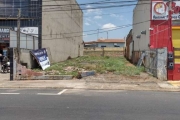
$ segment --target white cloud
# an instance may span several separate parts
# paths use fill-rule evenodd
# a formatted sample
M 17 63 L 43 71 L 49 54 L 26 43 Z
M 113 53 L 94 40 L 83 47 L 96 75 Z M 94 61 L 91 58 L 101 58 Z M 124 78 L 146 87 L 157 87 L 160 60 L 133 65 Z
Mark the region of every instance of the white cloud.
M 86 21 L 85 25 L 88 26 L 91 24 L 87 22 Z
M 97 14 L 97 15 L 102 13 L 102 10 L 100 9 L 90 9 L 94 7 L 90 5 L 88 5 L 86 6 L 87 10 L 85 13 L 86 14 Z
M 95 16 L 94 19 L 102 19 L 102 16 Z
M 86 20 L 84 21 L 91 22 L 92 22 L 91 18 L 89 17 L 84 19 Z
M 95 8 L 94 13 L 98 15 L 101 14 L 102 14 L 102 9 L 96 9 Z
M 111 23 L 107 23 L 109 24 L 104 24 L 102 27 L 102 29 L 107 30 L 112 30 L 116 28 L 116 25 L 115 25 Z
M 120 20 L 124 20 L 124 16 L 122 15 L 112 14 L 109 16 L 117 18 Z
M 90 17 L 84 19 L 84 23 L 87 27 L 88 26 L 90 25 L 94 23 L 93 22 L 92 18 L 88 18 Z
M 114 17 L 119 17 L 119 16 L 115 14 L 112 14 L 109 16 Z
M 87 5 L 86 8 L 91 8 L 92 6 L 91 5 Z
M 97 15 L 102 13 L 102 10 L 100 9 L 89 9 L 91 8 L 87 9 L 86 15 L 87 14 L 96 14 Z

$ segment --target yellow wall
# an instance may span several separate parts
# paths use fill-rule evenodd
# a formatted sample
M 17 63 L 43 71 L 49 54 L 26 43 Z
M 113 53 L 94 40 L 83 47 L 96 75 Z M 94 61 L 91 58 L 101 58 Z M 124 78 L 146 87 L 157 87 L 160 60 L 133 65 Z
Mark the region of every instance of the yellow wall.
M 172 27 L 172 35 L 173 47 L 175 48 L 179 48 L 180 49 L 180 31 L 180 27 Z M 174 56 L 180 56 L 180 50 L 179 51 L 177 49 L 174 54 L 176 55 Z M 180 63 L 180 58 L 175 58 L 175 63 Z

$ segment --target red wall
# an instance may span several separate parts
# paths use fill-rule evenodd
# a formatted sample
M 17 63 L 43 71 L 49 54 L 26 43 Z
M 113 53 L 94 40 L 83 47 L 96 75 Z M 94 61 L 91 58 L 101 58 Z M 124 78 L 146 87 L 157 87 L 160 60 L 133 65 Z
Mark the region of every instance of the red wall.
M 150 31 L 150 44 L 151 48 L 160 48 L 167 47 L 169 38 L 169 27 L 168 29 L 169 25 L 168 20 L 153 20 L 151 19 L 150 25 L 151 26 L 149 27 L 154 29 Z M 162 0 L 151 0 L 154 1 L 164 1 Z M 152 6 L 151 8 L 151 16 L 152 16 Z M 151 17 L 149 17 L 151 18 L 153 17 Z
M 161 21 L 157 20 L 151 20 L 150 25 L 151 29 L 152 28 L 154 29 L 150 31 L 150 44 L 152 48 L 160 48 L 167 47 L 169 39 L 169 28 L 168 21 L 160 20 Z

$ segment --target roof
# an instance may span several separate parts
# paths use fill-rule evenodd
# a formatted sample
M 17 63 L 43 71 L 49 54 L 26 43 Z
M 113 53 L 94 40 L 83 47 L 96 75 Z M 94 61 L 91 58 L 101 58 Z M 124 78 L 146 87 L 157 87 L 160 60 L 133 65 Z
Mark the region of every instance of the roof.
M 92 44 L 96 42 L 97 41 L 91 41 L 87 42 L 84 42 L 84 44 Z
M 99 40 L 95 41 L 84 42 L 84 44 L 88 44 L 101 43 L 125 43 L 125 40 L 123 39 L 97 39 Z
M 123 39 L 100 39 L 95 42 L 97 43 L 125 43 L 125 40 Z

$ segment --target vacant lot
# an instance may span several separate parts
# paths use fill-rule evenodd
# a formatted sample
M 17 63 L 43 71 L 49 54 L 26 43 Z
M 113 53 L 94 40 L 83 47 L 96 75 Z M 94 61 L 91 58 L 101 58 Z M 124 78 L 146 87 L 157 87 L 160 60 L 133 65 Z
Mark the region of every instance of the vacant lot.
M 82 56 L 84 57 L 73 58 L 75 59 L 70 59 L 66 61 L 57 63 L 51 65 L 51 67 L 45 70 L 45 74 L 48 75 L 72 75 L 75 77 L 77 76 L 79 72 L 84 71 L 96 71 L 96 73 L 101 74 L 108 74 L 108 73 L 112 74 L 121 75 L 132 76 L 139 75 L 143 70 L 143 68 L 138 68 L 131 64 L 123 57 L 106 57 L 88 56 Z

